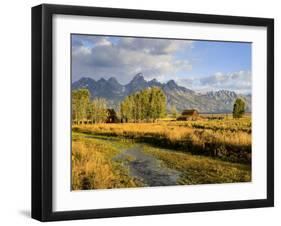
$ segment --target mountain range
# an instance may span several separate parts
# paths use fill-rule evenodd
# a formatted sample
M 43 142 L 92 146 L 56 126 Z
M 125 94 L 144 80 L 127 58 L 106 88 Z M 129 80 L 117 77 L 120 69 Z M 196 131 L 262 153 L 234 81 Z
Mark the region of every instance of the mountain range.
M 171 109 L 172 105 L 176 107 L 178 111 L 182 111 L 184 109 L 189 109 L 193 108 L 198 110 L 201 113 L 225 113 L 232 112 L 234 100 L 239 97 L 243 99 L 246 103 L 246 111 L 251 113 L 251 94 L 245 95 L 239 94 L 233 91 L 226 90 L 212 91 L 201 93 L 191 90 L 179 85 L 173 80 L 163 83 L 160 82 L 155 79 L 148 81 L 146 81 L 141 73 L 137 73 L 127 85 L 123 85 L 118 82 L 116 78 L 112 77 L 107 80 L 102 78 L 97 81 L 91 78 L 84 77 L 79 80 L 72 83 L 72 90 L 83 88 L 87 88 L 91 94 L 91 98 L 99 97 L 107 99 L 110 108 L 118 108 L 120 102 L 127 96 L 140 90 L 154 86 L 162 88 L 167 98 L 167 110 Z

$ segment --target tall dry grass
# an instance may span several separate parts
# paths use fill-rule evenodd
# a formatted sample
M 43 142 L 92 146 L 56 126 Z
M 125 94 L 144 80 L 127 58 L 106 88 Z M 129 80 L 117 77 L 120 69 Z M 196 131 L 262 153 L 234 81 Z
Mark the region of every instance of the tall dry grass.
M 89 133 L 94 133 L 103 135 L 124 136 L 133 137 L 131 138 L 146 136 L 161 137 L 165 137 L 173 141 L 181 140 L 187 138 L 189 135 L 194 134 L 200 136 L 201 140 L 203 138 L 209 139 L 211 137 L 228 143 L 239 144 L 242 142 L 244 144 L 251 144 L 251 133 L 243 131 L 236 129 L 235 125 L 232 126 L 233 130 L 228 129 L 229 125 L 224 125 L 226 129 L 221 128 L 219 129 L 211 124 L 204 123 L 204 125 L 192 123 L 168 123 L 163 122 L 159 123 L 137 123 L 115 124 L 101 124 L 74 126 L 74 131 Z M 207 128 L 197 128 L 201 126 L 200 125 Z
M 149 147 L 145 147 L 144 151 L 163 161 L 166 166 L 170 168 L 181 172 L 181 174 L 178 182 L 185 185 L 190 184 L 199 184 L 222 183 L 247 182 L 251 181 L 251 166 L 244 164 L 232 163 L 211 158 L 203 156 L 197 156 L 185 153 L 178 152 L 164 151 L 162 149 Z
M 112 157 L 114 157 L 119 152 L 110 146 L 100 142 L 79 137 L 76 137 L 72 142 L 72 189 L 75 190 L 100 189 L 104 189 L 120 187 L 133 187 L 137 186 L 133 178 L 128 175 L 128 171 L 116 162 L 111 161 Z
M 107 124 L 101 124 L 78 126 L 73 127 L 74 131 L 92 134 L 97 134 L 109 136 L 118 136 L 135 139 L 140 141 L 145 142 L 159 146 L 172 148 L 199 154 L 211 155 L 218 156 L 226 160 L 241 162 L 251 162 L 251 119 L 249 118 L 239 120 L 234 119 L 210 121 L 208 120 L 203 121 L 181 122 L 172 122 L 144 123 Z

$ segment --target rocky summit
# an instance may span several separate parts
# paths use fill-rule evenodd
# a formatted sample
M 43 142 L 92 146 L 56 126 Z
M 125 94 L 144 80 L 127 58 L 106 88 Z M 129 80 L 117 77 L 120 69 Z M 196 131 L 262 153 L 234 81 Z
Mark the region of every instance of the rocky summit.
M 142 74 L 138 72 L 128 84 L 123 85 L 118 82 L 116 78 L 112 77 L 107 80 L 103 78 L 96 81 L 92 78 L 84 77 L 79 80 L 72 83 L 72 90 L 76 89 L 87 88 L 91 94 L 91 98 L 100 97 L 106 99 L 111 107 L 117 109 L 121 101 L 127 96 L 143 89 L 155 86 L 162 88 L 167 98 L 167 105 L 168 111 L 174 105 L 178 111 L 192 108 L 196 109 L 201 113 L 227 113 L 232 112 L 234 100 L 239 97 L 245 100 L 246 104 L 246 111 L 251 113 L 251 94 L 246 95 L 238 94 L 233 91 L 225 90 L 213 91 L 202 93 L 197 92 L 178 85 L 173 79 L 163 84 L 155 79 L 149 81 L 145 80 Z

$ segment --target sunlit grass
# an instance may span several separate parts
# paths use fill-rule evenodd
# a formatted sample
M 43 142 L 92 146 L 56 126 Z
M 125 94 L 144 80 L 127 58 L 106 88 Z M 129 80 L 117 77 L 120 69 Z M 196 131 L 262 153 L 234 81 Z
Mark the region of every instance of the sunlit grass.
M 112 158 L 117 155 L 120 151 L 116 149 L 112 146 L 104 142 L 94 139 L 90 139 L 84 138 L 74 133 L 72 143 L 72 189 L 75 190 L 101 189 L 129 187 L 134 187 L 138 186 L 138 182 L 133 178 L 129 176 L 128 170 L 125 166 L 120 163 L 116 161 L 112 161 Z
M 114 158 L 124 151 L 134 146 L 136 142 L 142 142 L 145 153 L 153 156 L 162 162 L 163 166 L 176 170 L 181 173 L 178 183 L 183 185 L 196 184 L 230 183 L 239 182 L 251 182 L 251 117 L 241 119 L 207 120 L 189 121 L 183 122 L 167 120 L 155 123 L 141 123 L 107 124 L 83 125 L 73 127 L 72 138 L 72 190 L 100 189 L 117 188 L 140 187 L 144 186 L 140 180 L 131 176 L 127 163 L 135 160 L 128 156 L 122 159 Z M 203 155 L 212 155 L 220 158 L 207 157 Z
M 146 153 L 150 154 L 164 162 L 165 166 L 178 171 L 182 173 L 178 182 L 180 184 L 200 184 L 223 183 L 246 182 L 251 181 L 251 165 L 232 163 L 197 155 L 196 156 L 186 153 L 175 152 L 170 150 L 167 150 L 156 148 L 146 146 L 144 150 Z
M 88 137 L 82 134 L 77 133 L 73 133 L 72 156 L 72 190 L 79 190 L 98 189 L 119 188 L 140 187 L 144 186 L 140 180 L 131 176 L 129 171 L 127 163 L 136 159 L 129 157 L 120 159 L 115 157 L 119 155 L 123 151 L 136 145 L 129 139 L 115 138 L 108 140 L 104 136 Z M 151 155 L 162 162 L 162 166 L 179 171 L 180 175 L 178 180 L 178 184 L 186 185 L 195 184 L 231 183 L 238 182 L 247 182 L 251 181 L 251 165 L 247 164 L 232 163 L 209 157 L 197 155 L 193 155 L 185 152 L 176 151 L 165 148 L 157 148 L 147 144 L 142 145 L 144 153 Z
M 99 134 L 109 136 L 116 136 L 130 138 L 151 143 L 157 146 L 168 147 L 174 149 L 178 149 L 197 154 L 216 156 L 229 161 L 251 163 L 251 117 L 244 117 L 246 118 L 238 119 L 226 118 L 222 120 L 208 120 L 188 121 L 184 122 L 180 121 L 163 121 L 155 123 L 132 123 L 81 125 L 73 127 L 73 130 L 89 134 Z

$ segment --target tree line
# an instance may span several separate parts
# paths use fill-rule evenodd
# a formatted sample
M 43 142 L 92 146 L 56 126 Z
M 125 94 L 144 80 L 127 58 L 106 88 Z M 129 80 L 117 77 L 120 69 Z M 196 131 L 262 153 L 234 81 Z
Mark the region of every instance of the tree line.
M 161 88 L 155 87 L 151 87 L 153 88 L 148 88 L 128 96 L 120 103 L 120 111 L 116 113 L 114 109 L 109 109 L 107 100 L 103 98 L 95 98 L 91 101 L 89 89 L 78 89 L 72 91 L 72 120 L 73 124 L 95 123 L 114 122 L 133 122 L 150 121 L 154 121 L 159 118 L 165 117 L 166 113 L 166 97 L 164 93 Z
M 114 109 L 109 109 L 107 100 L 103 98 L 95 98 L 91 101 L 89 89 L 78 89 L 72 91 L 72 122 L 75 124 L 93 123 L 116 122 L 141 122 L 145 121 L 147 122 L 154 121 L 159 118 L 162 118 L 166 116 L 166 97 L 162 89 L 158 87 L 152 87 L 140 91 L 126 97 L 120 104 L 119 111 L 116 113 Z M 237 98 L 233 106 L 233 118 L 241 118 L 245 113 L 245 102 L 241 98 Z M 178 113 L 174 105 L 170 110 L 174 118 L 176 118 Z
M 87 122 L 96 123 L 101 123 L 106 121 L 108 117 L 108 113 L 107 102 L 104 98 L 96 98 L 91 101 L 90 98 L 90 94 L 88 89 L 80 89 L 72 91 L 72 120 L 74 124 L 78 124 Z

